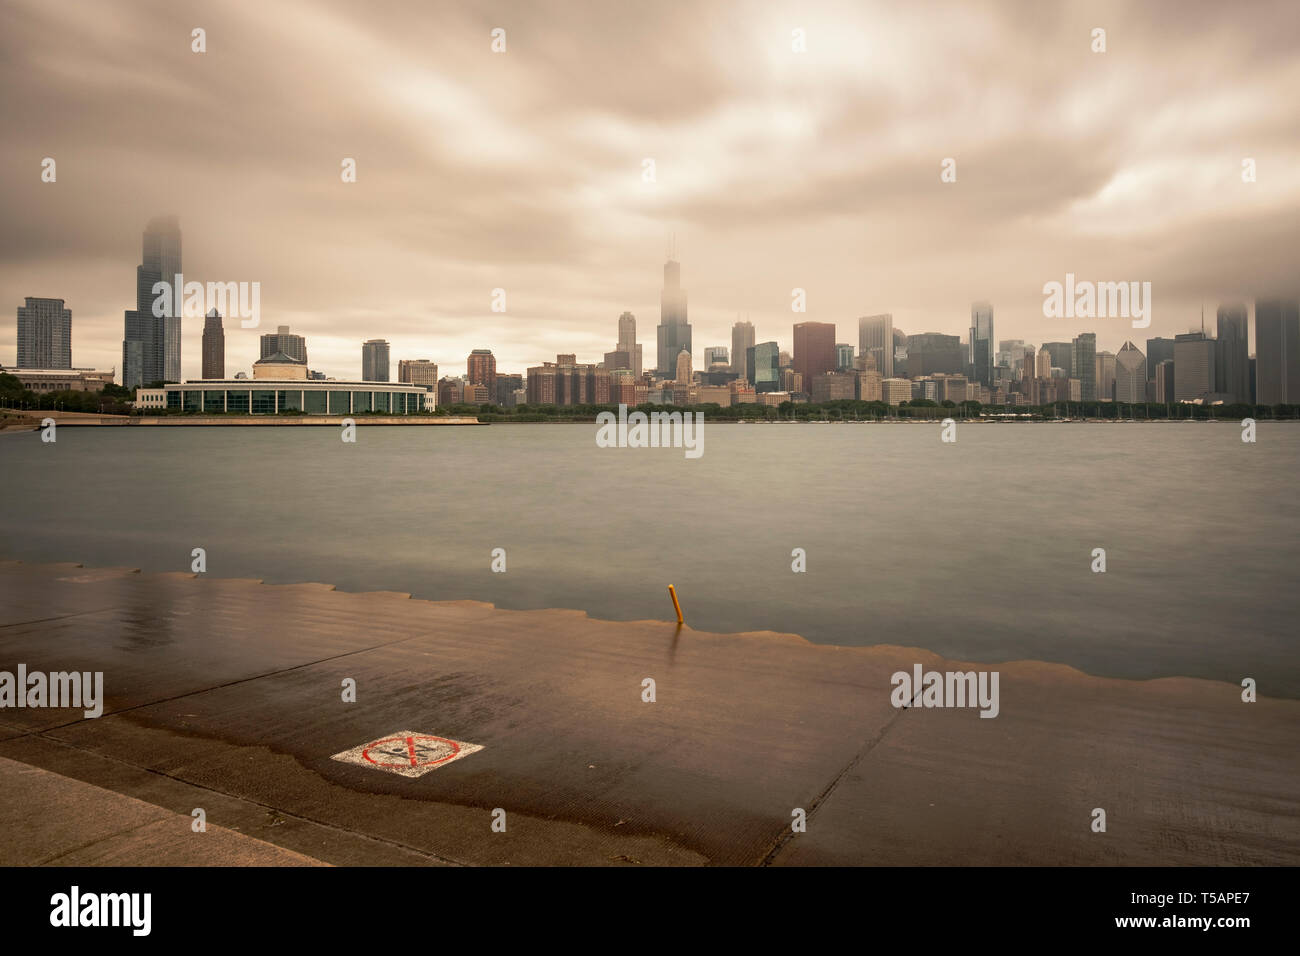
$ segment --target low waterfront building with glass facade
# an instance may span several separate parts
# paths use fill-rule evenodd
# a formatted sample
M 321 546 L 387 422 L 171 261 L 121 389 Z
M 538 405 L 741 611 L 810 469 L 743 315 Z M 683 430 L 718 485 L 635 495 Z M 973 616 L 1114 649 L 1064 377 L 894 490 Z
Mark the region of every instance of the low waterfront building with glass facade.
M 170 384 L 155 390 L 141 390 L 141 407 L 165 408 L 168 412 L 231 413 L 262 415 L 292 414 L 351 415 L 370 413 L 401 415 L 435 410 L 436 395 L 422 386 L 369 382 L 353 382 L 292 379 L 280 380 L 261 378 L 257 379 L 204 380 Z M 162 393 L 160 403 L 154 395 L 143 395 L 146 391 Z

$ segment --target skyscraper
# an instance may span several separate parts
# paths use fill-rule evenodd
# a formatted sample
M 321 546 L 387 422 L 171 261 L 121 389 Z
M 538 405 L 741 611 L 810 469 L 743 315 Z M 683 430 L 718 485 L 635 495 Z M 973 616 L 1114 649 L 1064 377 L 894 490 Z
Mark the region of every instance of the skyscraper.
M 615 351 L 627 353 L 629 361 L 628 367 L 633 371 L 636 378 L 640 379 L 643 370 L 642 359 L 642 346 L 636 342 L 636 321 L 634 316 L 631 312 L 625 311 L 620 316 L 618 322 L 618 339 Z
M 436 387 L 438 383 L 438 366 L 430 360 L 420 359 L 413 360 L 403 359 L 398 361 L 399 383 Z
M 378 339 L 372 339 L 363 343 L 362 364 L 362 382 L 390 382 L 389 359 L 390 346 L 386 340 Z
M 1107 351 L 1103 351 L 1096 354 L 1096 384 L 1098 401 L 1113 401 L 1116 378 L 1116 355 Z
M 991 304 L 986 302 L 975 302 L 971 308 L 971 324 L 969 334 L 969 358 L 972 368 L 972 380 L 986 387 L 991 385 L 993 374 L 994 344 L 994 329 L 993 308 Z
M 780 391 L 781 374 L 779 362 L 779 345 L 774 341 L 759 344 L 746 349 L 745 368 L 745 379 L 753 385 L 756 393 L 763 393 Z
M 490 396 L 496 397 L 496 360 L 490 349 L 474 349 L 467 359 L 467 381 L 472 384 L 479 384 L 487 386 Z
M 1161 362 L 1174 359 L 1174 340 L 1169 338 L 1158 337 L 1146 339 L 1147 370 L 1148 379 L 1154 381 L 1156 368 Z
M 854 348 L 851 344 L 845 343 L 835 343 L 837 371 L 853 370 L 854 361 Z
M 675 381 L 680 384 L 690 385 L 693 375 L 691 354 L 687 349 L 683 348 L 679 353 L 676 361 L 675 374 Z
M 159 317 L 153 314 L 154 285 L 159 282 L 175 283 L 178 275 L 182 275 L 182 239 L 177 217 L 167 216 L 153 219 L 147 224 L 142 241 L 142 264 L 136 268 L 136 309 L 125 312 L 123 350 L 123 386 L 133 388 L 156 381 L 179 382 L 181 361 L 181 316 L 184 290 L 173 288 L 170 313 Z
M 1051 379 L 1051 369 L 1053 365 L 1053 356 L 1045 344 L 1042 349 L 1037 353 L 1035 361 L 1036 370 L 1036 377 L 1043 379 Z
M 894 340 L 892 314 L 883 314 L 859 318 L 859 355 L 874 357 L 876 371 L 880 372 L 882 378 L 892 378 L 894 374 Z
M 201 379 L 223 379 L 225 375 L 224 333 L 221 316 L 214 307 L 206 314 L 202 336 L 202 352 Z
M 692 349 L 692 330 L 687 318 L 687 296 L 680 283 L 680 264 L 669 258 L 664 267 L 664 283 L 661 293 L 661 321 L 658 328 L 657 357 L 657 371 L 661 378 L 672 378 L 676 372 L 677 355 L 684 349 L 689 353 Z
M 1300 302 L 1281 300 L 1257 300 L 1255 306 L 1256 374 L 1256 403 L 1260 405 L 1300 404 Z
M 835 371 L 836 367 L 836 353 L 835 349 L 836 327 L 833 323 L 811 322 L 804 322 L 793 325 L 793 339 L 794 347 L 793 364 L 796 372 L 801 374 L 805 390 L 811 389 L 811 384 L 817 375 Z
M 1175 335 L 1174 361 L 1175 375 L 1174 393 L 1176 401 L 1180 402 L 1203 398 L 1217 391 L 1215 376 L 1216 368 L 1216 342 L 1201 331 Z
M 1073 370 L 1073 342 L 1049 342 L 1042 345 L 1042 350 L 1048 353 L 1050 361 L 1050 367 L 1060 368 L 1067 379 L 1075 376 Z
M 738 321 L 733 325 L 731 339 L 731 370 L 743 378 L 747 376 L 747 351 L 755 345 L 755 335 L 754 326 L 750 321 Z
M 1115 401 L 1122 403 L 1138 403 L 1145 402 L 1147 397 L 1146 357 L 1131 341 L 1126 341 L 1115 358 Z
M 704 368 L 706 370 L 716 363 L 729 364 L 728 355 L 728 350 L 726 346 L 705 347 L 704 358 Z
M 25 305 L 17 308 L 17 367 L 35 369 L 71 369 L 71 311 L 65 307 L 63 299 L 25 297 Z
M 1155 401 L 1169 404 L 1175 400 L 1175 380 L 1174 359 L 1163 359 L 1156 367 L 1153 383 Z
M 923 333 L 907 336 L 907 373 L 913 377 L 937 373 L 954 374 L 963 374 L 966 366 L 966 350 L 959 336 L 936 333 Z
M 1080 401 L 1094 401 L 1098 400 L 1096 357 L 1096 333 L 1082 332 L 1072 340 L 1073 351 L 1072 358 L 1073 377 L 1080 381 Z
M 1231 396 L 1231 401 L 1246 403 L 1250 402 L 1247 308 L 1243 303 L 1218 307 L 1217 315 L 1216 366 L 1216 387 L 1218 392 Z
M 282 353 L 304 364 L 307 364 L 307 352 L 304 336 L 290 333 L 288 325 L 277 326 L 277 332 L 263 334 L 260 338 L 261 358 L 268 357 L 277 353 Z

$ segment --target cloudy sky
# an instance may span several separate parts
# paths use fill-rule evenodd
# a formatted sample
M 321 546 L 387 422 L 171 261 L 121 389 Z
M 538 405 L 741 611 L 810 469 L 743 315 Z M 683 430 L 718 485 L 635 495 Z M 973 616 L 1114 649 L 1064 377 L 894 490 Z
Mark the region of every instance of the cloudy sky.
M 252 365 L 259 333 L 284 323 L 307 336 L 311 365 L 339 378 L 359 376 L 362 339 L 389 338 L 394 357 L 432 357 L 445 375 L 462 373 L 471 348 L 491 347 L 502 370 L 518 371 L 565 351 L 594 362 L 615 343 L 619 313 L 634 312 L 648 367 L 653 360 L 663 259 L 674 235 L 700 363 L 705 345 L 727 344 L 738 313 L 788 349 L 795 320 L 835 321 L 839 340 L 857 344 L 857 316 L 892 311 L 896 328 L 966 335 L 972 299 L 994 302 L 997 337 L 1043 343 L 1090 329 L 1113 352 L 1128 338 L 1184 331 L 1223 300 L 1296 292 L 1300 242 L 1300 8 L 1294 3 L 984 3 L 496 2 L 243 2 L 7 0 L 0 9 L 3 233 L 0 242 L 0 364 L 15 357 L 15 311 L 26 295 L 64 298 L 73 312 L 73 364 L 119 368 L 124 309 L 132 308 L 142 226 L 156 214 L 180 216 L 187 279 L 261 282 L 261 329 L 227 321 L 227 374 Z M 1151 329 L 1133 331 L 1126 319 L 1044 319 L 1042 285 L 1070 273 L 1100 281 L 1151 281 L 1155 308 Z M 183 372 L 198 377 L 200 321 L 185 327 Z M 807 289 L 807 314 L 790 312 L 794 287 Z M 506 289 L 507 313 L 490 311 L 493 288 Z M 941 161 L 955 159 L 957 182 L 940 182 Z M 41 182 L 43 158 L 56 159 L 57 182 Z M 357 182 L 341 182 L 341 162 L 356 159 Z M 191 52 L 193 28 L 206 30 L 206 53 Z M 492 53 L 492 29 L 505 29 L 506 52 Z M 1095 27 L 1106 29 L 1106 53 L 1092 52 Z M 1243 159 L 1255 160 L 1257 182 L 1242 182 Z M 806 52 L 793 52 L 793 30 L 806 36 Z M 654 160 L 656 182 L 644 182 L 644 159 Z

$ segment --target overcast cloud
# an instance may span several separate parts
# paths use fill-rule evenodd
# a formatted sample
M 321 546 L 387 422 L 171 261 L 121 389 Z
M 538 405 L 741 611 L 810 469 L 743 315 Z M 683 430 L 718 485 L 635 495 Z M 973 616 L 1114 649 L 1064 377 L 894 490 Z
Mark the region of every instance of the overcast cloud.
M 1096 330 L 1101 349 L 1185 330 L 1226 300 L 1297 291 L 1300 190 L 1300 13 L 1296 3 L 621 3 L 236 2 L 6 0 L 0 11 L 3 233 L 0 239 L 0 363 L 15 356 L 14 312 L 26 295 L 64 298 L 73 313 L 73 364 L 119 369 L 124 310 L 132 308 L 142 228 L 153 215 L 180 216 L 187 279 L 261 282 L 261 329 L 227 321 L 227 374 L 251 368 L 259 334 L 283 323 L 307 337 L 312 367 L 341 378 L 359 375 L 362 339 L 389 338 L 394 358 L 433 358 L 444 374 L 462 374 L 471 348 L 492 348 L 502 371 L 518 371 L 567 351 L 594 362 L 615 344 L 618 314 L 633 311 L 649 368 L 654 357 L 662 263 L 672 235 L 688 293 L 697 367 L 706 345 L 727 344 L 738 313 L 789 349 L 793 321 L 835 321 L 840 341 L 857 344 L 857 316 L 892 311 L 898 328 L 966 335 L 972 299 L 994 302 L 997 337 L 1041 343 Z M 1087 280 L 1152 282 L 1153 326 L 1134 331 L 1124 319 L 1044 319 L 1042 285 L 1069 272 Z M 183 373 L 198 377 L 200 323 L 185 327 Z M 808 314 L 791 314 L 791 288 L 807 289 Z M 357 183 L 340 181 L 342 158 L 357 159 Z M 1107 53 L 1091 52 L 1092 28 L 1107 29 Z M 490 31 L 505 28 L 508 52 L 492 54 Z M 957 160 L 957 183 L 939 181 L 944 157 Z M 508 312 L 490 311 L 493 288 L 507 289 Z M 57 160 L 57 183 L 41 183 L 41 160 Z M 193 27 L 206 30 L 207 53 L 190 52 Z M 1258 182 L 1242 183 L 1244 158 L 1256 160 Z M 655 159 L 657 183 L 642 182 L 642 159 Z M 807 53 L 791 52 L 793 29 L 806 31 Z

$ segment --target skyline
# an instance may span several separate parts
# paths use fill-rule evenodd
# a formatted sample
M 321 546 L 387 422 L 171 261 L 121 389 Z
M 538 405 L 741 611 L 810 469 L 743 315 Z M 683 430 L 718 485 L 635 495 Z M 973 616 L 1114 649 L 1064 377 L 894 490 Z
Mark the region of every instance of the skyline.
M 654 325 L 657 340 L 655 366 L 656 370 L 669 366 L 667 374 L 660 377 L 677 378 L 678 356 L 684 344 L 688 349 L 693 364 L 696 353 L 706 353 L 718 349 L 726 350 L 734 347 L 737 335 L 746 336 L 752 341 L 758 330 L 751 321 L 738 317 L 726 333 L 733 343 L 730 347 L 725 344 L 705 345 L 692 342 L 692 326 L 686 304 L 687 290 L 681 285 L 681 263 L 669 257 L 664 264 L 660 316 Z M 179 367 L 187 368 L 190 363 L 185 358 L 184 339 L 199 334 L 201 344 L 199 364 L 205 368 L 208 362 L 219 360 L 224 369 L 228 355 L 224 332 L 233 330 L 251 332 L 257 336 L 258 359 L 267 357 L 267 338 L 275 338 L 276 334 L 267 330 L 265 323 L 245 328 L 236 315 L 205 308 L 196 314 L 152 320 L 157 327 L 156 363 L 163 360 L 162 323 L 169 323 L 167 334 L 171 336 L 174 328 L 181 328 L 181 343 L 174 342 L 166 347 L 168 367 L 178 361 L 173 353 L 180 352 Z M 180 260 L 181 231 L 174 216 L 159 216 L 151 219 L 143 231 L 145 265 L 136 265 L 136 309 L 123 311 L 124 338 L 121 344 L 121 364 L 86 365 L 73 362 L 73 367 L 87 369 L 114 369 L 122 383 L 138 387 L 140 381 L 126 382 L 126 370 L 133 332 L 139 327 L 141 311 L 148 309 L 152 300 L 148 291 L 150 284 L 167 273 L 159 271 L 157 247 L 160 236 L 166 238 L 168 229 L 175 247 L 173 269 Z M 1040 351 L 1047 345 L 1061 345 L 1080 335 L 1092 335 L 1097 342 L 1096 353 L 1114 356 L 1124 348 L 1123 344 L 1113 349 L 1102 347 L 1102 340 L 1091 327 L 1072 333 L 1062 331 L 1063 340 L 1036 342 L 997 334 L 995 320 L 996 306 L 988 301 L 971 301 L 969 327 L 963 341 L 970 358 L 977 349 L 980 353 L 977 365 L 991 370 L 998 365 L 997 356 L 1002 354 L 1001 343 L 1025 345 Z M 881 350 L 880 328 L 906 337 L 956 334 L 932 330 L 916 331 L 895 327 L 891 312 L 878 315 L 862 315 L 848 324 L 857 327 L 857 342 L 845 343 L 855 355 L 863 355 L 870 337 L 872 352 L 879 370 L 885 362 L 892 371 L 893 361 L 892 350 Z M 776 342 L 783 352 L 795 353 L 801 326 L 816 328 L 832 326 L 833 332 L 821 346 L 832 353 L 841 346 L 836 344 L 841 338 L 854 336 L 841 334 L 840 323 L 833 321 L 816 321 L 799 317 L 806 313 L 792 312 L 791 336 L 757 336 L 765 342 Z M 1152 335 L 1149 327 L 1129 327 L 1126 320 L 1113 317 L 1071 318 L 1071 322 L 1119 322 L 1122 328 L 1135 334 L 1118 333 L 1118 338 L 1125 344 L 1135 337 L 1139 340 L 1166 339 L 1171 343 L 1175 336 L 1200 331 L 1210 335 L 1214 326 L 1206 326 L 1203 305 L 1198 324 L 1190 324 L 1183 331 Z M 625 310 L 616 320 L 616 343 L 613 352 L 602 351 L 599 357 L 591 359 L 589 364 L 597 365 L 622 351 L 630 334 L 634 348 L 632 359 L 639 366 L 644 344 L 640 339 L 644 333 L 637 328 L 637 317 Z M 392 343 L 381 335 L 361 342 L 360 375 L 334 374 L 331 370 L 316 368 L 324 375 L 342 380 L 389 381 L 391 376 L 368 377 L 366 370 L 372 348 L 382 343 L 385 356 L 380 363 L 387 369 Z M 1255 339 L 1250 330 L 1255 327 L 1255 301 L 1243 302 L 1221 302 L 1213 304 L 1216 314 L 1226 311 L 1236 316 L 1247 345 L 1247 354 L 1253 358 Z M 439 354 L 401 355 L 392 352 L 395 361 L 430 362 L 449 373 L 460 363 L 457 359 Z M 66 301 L 58 297 L 25 297 L 25 306 L 18 307 L 19 322 L 34 301 L 48 303 L 63 302 L 65 315 L 73 311 L 66 307 Z M 661 357 L 665 332 L 672 328 L 684 328 L 686 332 L 673 335 L 668 356 Z M 502 373 L 520 374 L 545 359 L 530 359 L 517 372 L 503 365 Z M 192 375 L 168 376 L 167 381 L 183 381 L 214 377 L 201 373 Z M 490 353 L 496 362 L 496 354 L 493 348 L 474 347 L 468 354 L 467 361 L 471 361 L 476 353 Z M 181 299 L 178 294 L 174 303 L 169 297 L 165 311 L 179 312 Z M 210 345 L 209 334 L 220 333 L 220 346 Z M 821 360 L 828 370 L 834 370 L 836 363 L 833 357 Z M 307 337 L 303 332 L 295 332 L 290 337 L 301 342 Z M 163 234 L 150 231 L 161 224 L 166 227 Z M 579 364 L 589 362 L 581 353 L 576 353 Z M 22 363 L 16 360 L 9 368 L 23 368 Z M 250 374 L 257 359 L 252 359 L 247 370 Z M 223 324 L 236 319 L 233 329 Z M 69 348 L 69 336 L 65 335 L 64 348 Z M 288 328 L 283 325 L 276 325 L 281 333 Z M 15 325 L 15 342 L 19 341 L 18 329 Z M 155 259 L 153 267 L 149 265 L 151 255 Z M 243 368 L 229 372 L 232 377 Z M 701 369 L 707 368 L 707 363 L 701 362 Z M 185 331 L 187 324 L 190 328 L 188 336 Z M 1271 301 L 1261 297 L 1258 302 Z M 0 368 L 7 364 L 0 360 Z
M 261 10 L 187 8 L 152 1 L 122 12 L 77 3 L 55 10 L 18 0 L 0 14 L 8 129 L 0 160 L 11 224 L 0 257 L 0 301 L 62 297 L 73 312 L 78 366 L 120 367 L 121 315 L 133 302 L 123 265 L 138 265 L 140 227 L 156 214 L 177 214 L 186 230 L 186 275 L 199 280 L 263 283 L 263 332 L 284 324 L 313 339 L 314 366 L 336 377 L 353 374 L 362 340 L 385 337 L 397 357 L 428 357 L 449 367 L 476 348 L 492 347 L 502 368 L 516 370 L 561 351 L 598 361 L 615 340 L 609 330 L 626 310 L 646 329 L 658 324 L 660 283 L 654 267 L 674 240 L 690 300 L 694 362 L 708 345 L 727 345 L 738 314 L 787 348 L 796 321 L 834 322 L 840 341 L 855 341 L 845 323 L 888 312 L 901 329 L 966 336 L 971 301 L 992 301 L 1002 333 L 1041 343 L 1095 330 L 1101 348 L 1117 352 L 1129 326 L 1044 319 L 1041 286 L 1070 273 L 1095 281 L 1151 281 L 1155 295 L 1151 336 L 1184 333 L 1220 303 L 1295 295 L 1295 251 L 1300 233 L 1300 104 L 1274 94 L 1300 81 L 1296 18 L 1240 15 L 1207 4 L 1045 11 L 1014 4 L 943 5 L 945 28 L 933 12 L 827 5 L 786 15 L 741 4 L 601 12 L 558 25 L 547 10 L 416 9 L 385 20 L 332 3 Z M 199 376 L 201 324 L 189 323 L 180 378 Z M 229 356 L 256 355 L 255 330 L 226 329 Z M 1102 23 L 1109 33 L 1106 53 L 1089 50 L 1089 31 Z M 357 158 L 357 183 L 339 182 L 342 158 Z M 807 290 L 808 312 L 790 313 L 790 289 Z M 207 52 L 190 51 L 190 28 L 207 30 Z M 489 32 L 507 29 L 508 51 L 492 54 Z M 509 292 L 506 314 L 490 311 L 493 288 Z M 58 160 L 57 182 L 40 181 L 45 156 Z M 956 159 L 957 182 L 940 182 L 941 161 Z M 806 30 L 807 52 L 791 52 L 791 29 Z M 1242 158 L 1256 160 L 1258 181 L 1241 182 Z M 0 354 L 14 355 L 13 327 L 5 324 Z M 655 159 L 656 183 L 643 183 L 643 159 Z

